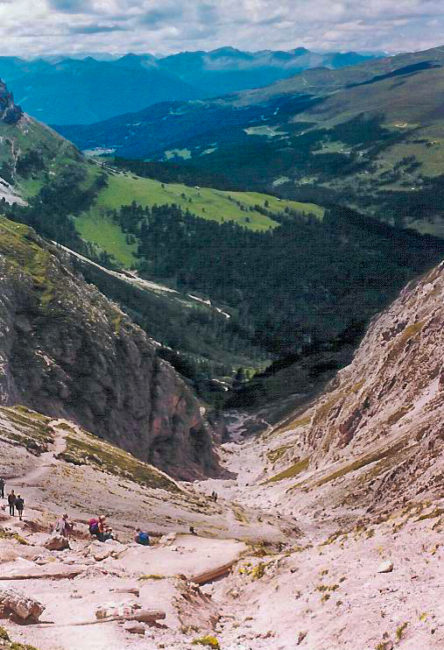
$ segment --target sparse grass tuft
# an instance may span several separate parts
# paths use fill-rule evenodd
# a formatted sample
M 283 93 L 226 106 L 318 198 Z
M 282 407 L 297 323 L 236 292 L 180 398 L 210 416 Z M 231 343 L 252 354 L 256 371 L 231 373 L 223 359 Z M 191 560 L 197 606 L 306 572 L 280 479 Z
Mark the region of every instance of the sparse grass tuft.
M 5 641 L 9 641 L 10 639 L 8 634 L 5 628 L 0 626 L 0 640 Z
M 356 471 L 372 463 L 394 456 L 404 448 L 405 444 L 405 439 L 400 440 L 391 447 L 383 449 L 380 449 L 370 454 L 367 454 L 361 457 L 349 464 L 324 477 L 316 483 L 316 487 L 319 487 L 325 484 L 343 476 L 351 472 Z
M 18 542 L 19 544 L 24 545 L 29 545 L 29 543 L 19 534 L 15 532 L 5 531 L 4 529 L 0 529 L 0 540 L 14 540 Z
M 37 455 L 48 450 L 48 446 L 53 442 L 53 432 L 47 425 L 50 419 L 38 413 L 36 413 L 22 406 L 17 406 L 13 407 L 0 407 L 0 414 L 12 423 L 14 427 L 0 427 L 0 437 L 9 442 L 23 446 L 31 454 Z
M 403 637 L 406 629 L 408 625 L 408 622 L 404 622 L 403 624 L 399 626 L 396 630 L 396 638 L 398 641 L 402 640 Z
M 206 636 L 195 639 L 192 641 L 192 645 L 197 645 L 206 646 L 214 649 L 215 650 L 220 650 L 220 646 L 219 642 L 216 637 L 208 635 Z
M 305 458 L 300 460 L 296 463 L 285 470 L 267 480 L 266 483 L 267 484 L 274 482 L 276 482 L 290 478 L 292 478 L 296 476 L 307 469 L 309 465 L 310 457 Z
M 110 444 L 86 434 L 80 435 L 72 435 L 68 434 L 66 438 L 67 446 L 66 450 L 58 458 L 72 464 L 81 465 L 85 464 L 94 466 L 101 470 L 120 477 L 125 478 L 149 488 L 162 489 L 174 493 L 181 493 L 180 489 L 172 479 L 154 467 L 137 459 L 130 454 Z
M 253 565 L 249 562 L 242 566 L 239 570 L 239 574 L 244 575 L 250 576 L 253 580 L 257 580 L 261 579 L 264 575 L 267 564 L 261 562 L 257 563 L 259 564 Z
M 396 359 L 404 348 L 407 342 L 422 330 L 424 324 L 421 320 L 406 327 L 395 339 L 387 358 L 390 361 L 395 361 Z

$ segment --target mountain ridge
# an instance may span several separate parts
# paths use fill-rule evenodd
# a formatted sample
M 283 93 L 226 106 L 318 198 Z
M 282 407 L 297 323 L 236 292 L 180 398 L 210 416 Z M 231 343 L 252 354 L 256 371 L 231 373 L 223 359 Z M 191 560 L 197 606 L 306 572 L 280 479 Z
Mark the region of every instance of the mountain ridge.
M 270 51 L 249 53 L 226 48 L 207 52 L 186 52 L 164 57 L 129 53 L 113 60 L 98 60 L 91 56 L 76 60 L 67 56 L 49 60 L 39 59 L 24 60 L 17 57 L 0 57 L 0 78 L 4 78 L 28 113 L 47 123 L 91 123 L 164 101 L 183 100 L 206 97 L 228 93 L 241 89 L 264 85 L 291 73 L 292 66 L 297 65 L 299 70 L 323 64 L 338 68 L 346 62 L 356 62 L 369 58 L 355 53 L 316 54 L 308 51 L 297 54 L 288 51 L 285 61 Z M 70 91 L 76 87 L 75 95 Z
M 168 152 L 177 152 L 173 161 L 215 174 L 229 171 L 232 182 L 245 188 L 270 192 L 280 197 L 311 201 L 325 205 L 344 205 L 398 225 L 407 226 L 442 237 L 444 233 L 443 213 L 436 196 L 442 196 L 442 175 L 444 131 L 441 106 L 442 88 L 444 84 L 444 48 L 438 47 L 427 51 L 397 55 L 335 70 L 313 69 L 266 87 L 206 101 L 157 105 L 135 114 L 130 114 L 88 127 L 65 126 L 58 129 L 82 148 L 107 147 L 110 155 L 164 161 Z

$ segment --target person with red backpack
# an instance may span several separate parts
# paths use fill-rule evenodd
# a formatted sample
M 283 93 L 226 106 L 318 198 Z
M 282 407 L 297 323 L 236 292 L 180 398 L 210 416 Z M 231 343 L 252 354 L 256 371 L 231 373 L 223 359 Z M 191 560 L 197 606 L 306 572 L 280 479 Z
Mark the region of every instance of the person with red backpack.
M 112 531 L 106 524 L 106 518 L 103 514 L 97 518 L 89 519 L 89 531 L 91 536 L 95 536 L 99 541 L 104 542 L 110 539 L 114 539 Z
M 97 537 L 99 533 L 99 523 L 100 517 L 98 518 L 94 518 L 90 519 L 88 523 L 89 527 L 89 532 L 91 536 L 95 536 Z

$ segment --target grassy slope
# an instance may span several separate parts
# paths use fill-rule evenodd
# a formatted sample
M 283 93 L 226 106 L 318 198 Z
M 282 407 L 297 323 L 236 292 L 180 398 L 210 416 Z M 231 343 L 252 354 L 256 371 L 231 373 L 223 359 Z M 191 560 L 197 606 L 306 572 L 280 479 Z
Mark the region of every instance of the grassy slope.
M 36 151 L 41 155 L 44 162 L 44 169 L 31 174 L 26 178 L 18 177 L 17 180 L 19 193 L 26 199 L 36 195 L 43 185 L 47 174 L 54 177 L 65 165 L 72 164 L 79 165 L 86 169 L 90 168 L 87 162 L 79 153 L 72 144 L 64 139 L 51 129 L 25 115 L 18 124 L 10 125 L 0 122 L 0 165 L 4 162 L 15 166 L 17 157 L 25 155 L 29 152 Z
M 94 206 L 75 221 L 78 229 L 82 237 L 99 245 L 111 254 L 126 267 L 131 266 L 135 259 L 133 255 L 136 247 L 127 243 L 125 236 L 114 222 L 105 215 L 109 209 L 117 209 L 134 201 L 144 206 L 149 206 L 174 203 L 200 217 L 217 221 L 234 221 L 244 226 L 260 232 L 277 226 L 277 222 L 253 209 L 256 204 L 265 208 L 268 201 L 268 211 L 279 213 L 284 212 L 286 207 L 302 213 L 312 213 L 322 220 L 324 209 L 314 204 L 280 200 L 272 196 L 254 192 L 230 192 L 207 188 L 196 189 L 182 184 L 163 184 L 158 181 L 146 178 L 142 178 L 126 173 L 111 174 L 108 179 L 108 186 L 101 191 Z

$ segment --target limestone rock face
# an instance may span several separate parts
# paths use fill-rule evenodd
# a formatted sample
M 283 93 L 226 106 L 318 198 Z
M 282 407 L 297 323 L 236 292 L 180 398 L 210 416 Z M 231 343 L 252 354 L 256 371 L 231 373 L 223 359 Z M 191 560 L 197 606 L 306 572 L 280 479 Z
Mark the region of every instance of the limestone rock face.
M 187 479 L 211 472 L 215 465 L 210 436 L 203 423 L 198 402 L 173 368 L 157 356 L 155 344 L 119 308 L 108 300 L 95 288 L 83 281 L 62 259 L 57 249 L 46 244 L 29 228 L 1 219 L 0 224 L 0 404 L 20 403 L 53 417 L 67 417 L 137 456 L 181 478 Z
M 328 493 L 329 507 L 333 501 L 362 506 L 369 512 L 383 511 L 394 506 L 403 507 L 414 499 L 424 501 L 441 497 L 444 463 L 444 261 L 423 276 L 408 284 L 391 306 L 373 320 L 350 365 L 339 371 L 322 395 L 311 403 L 306 410 L 300 409 L 276 427 L 274 444 L 267 457 L 278 459 L 280 474 L 274 466 L 274 480 L 294 479 L 294 496 L 299 488 L 317 490 L 321 487 Z
M 20 119 L 23 114 L 22 108 L 14 103 L 13 95 L 8 90 L 5 84 L 0 80 L 0 120 L 8 124 L 15 124 Z
M 324 396 L 316 403 L 311 415 L 311 421 L 303 436 L 302 453 L 310 456 L 310 466 L 319 468 L 338 462 L 339 471 L 346 466 L 339 463 L 356 461 L 358 467 L 371 467 L 374 475 L 371 484 L 373 499 L 383 501 L 397 496 L 405 499 L 419 493 L 433 492 L 439 489 L 444 463 L 444 262 L 423 277 L 409 284 L 402 292 L 397 300 L 372 323 L 351 364 L 339 373 Z

